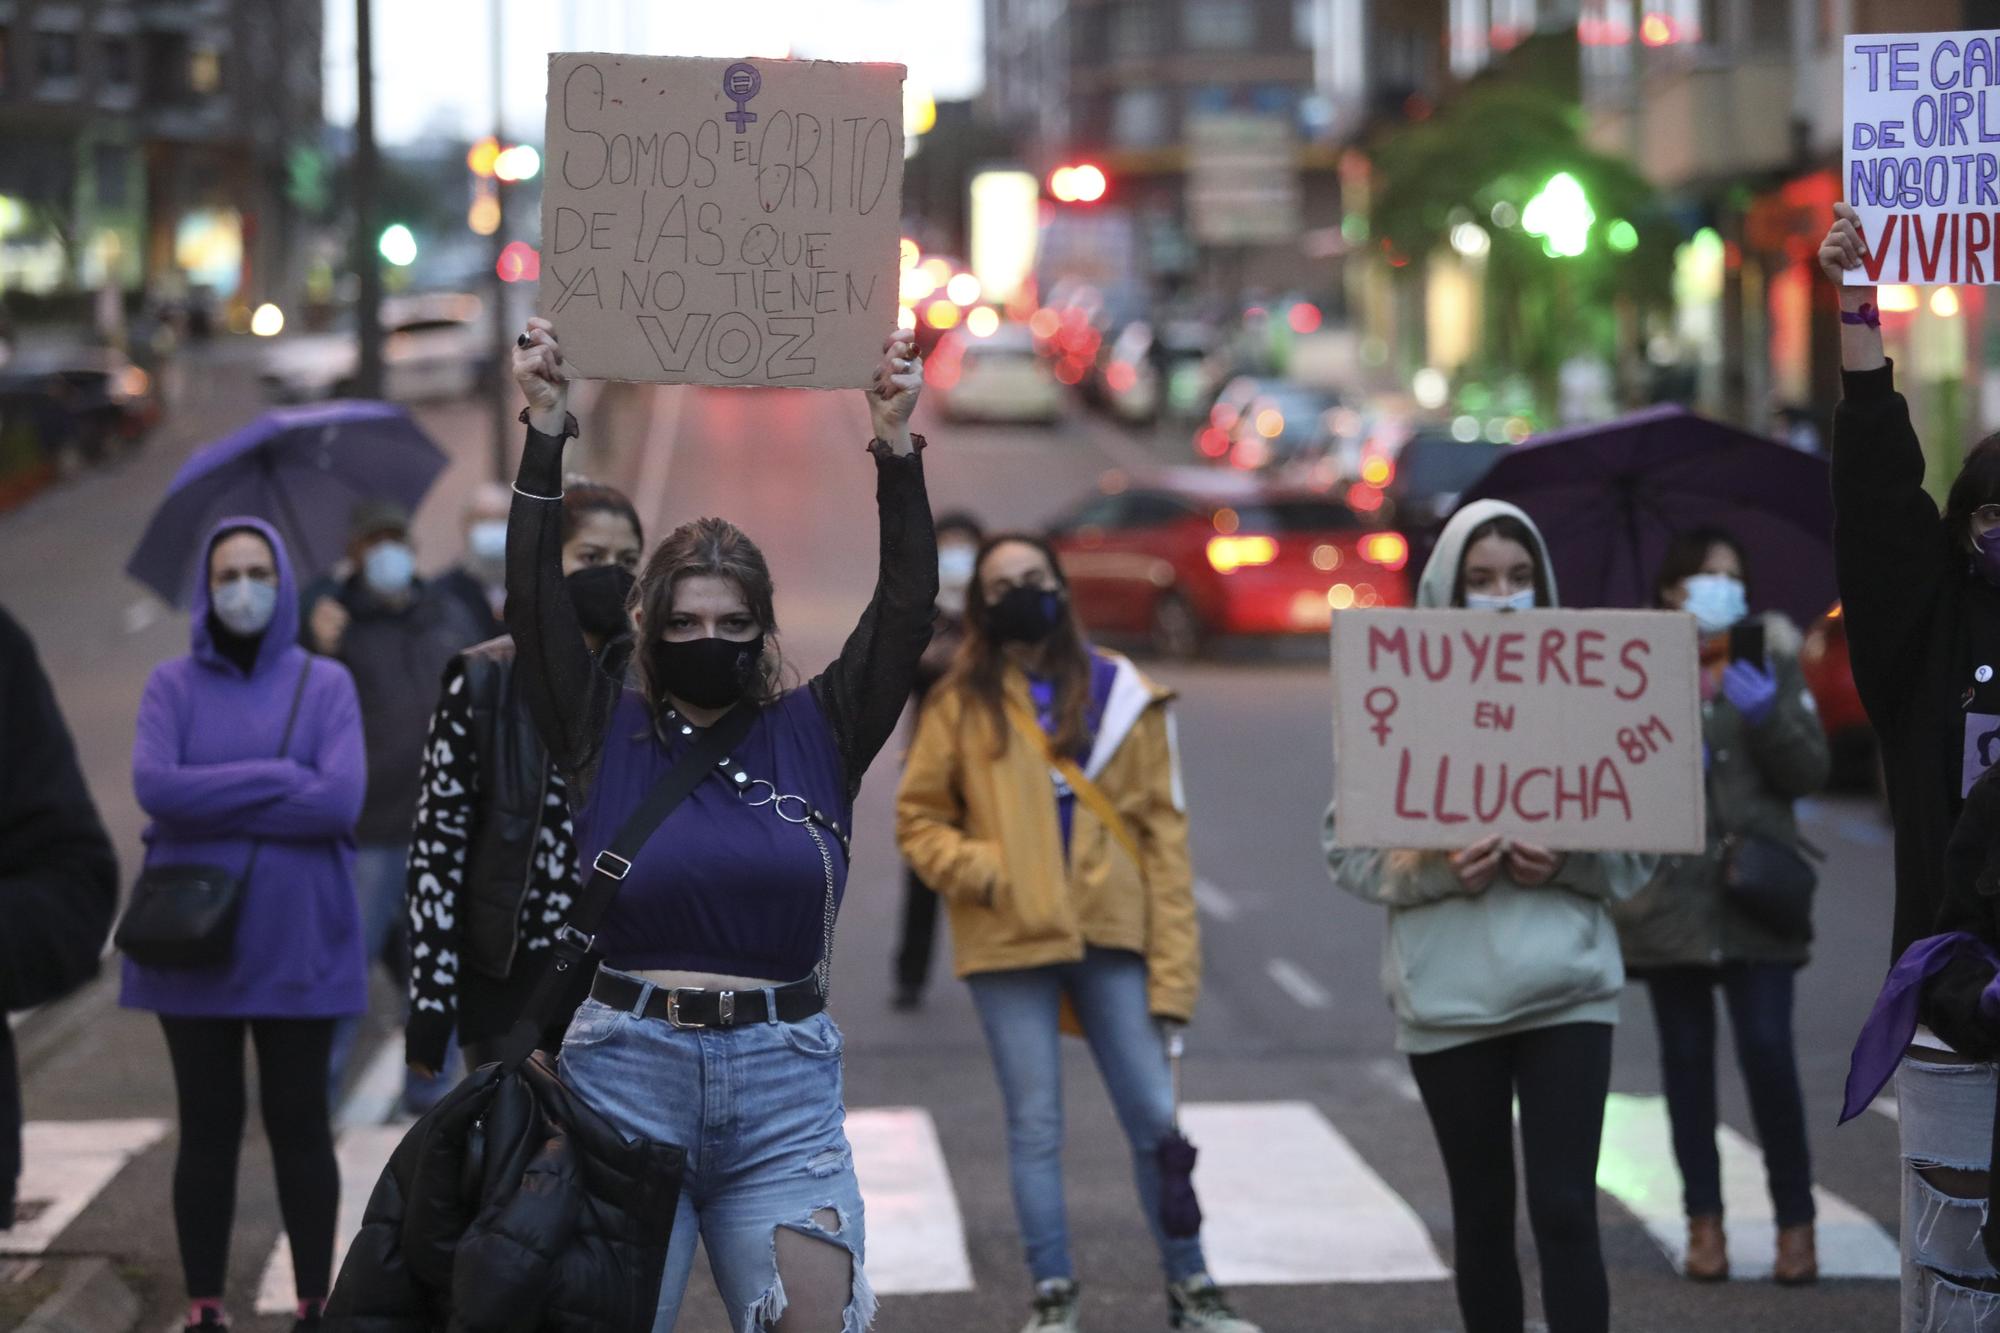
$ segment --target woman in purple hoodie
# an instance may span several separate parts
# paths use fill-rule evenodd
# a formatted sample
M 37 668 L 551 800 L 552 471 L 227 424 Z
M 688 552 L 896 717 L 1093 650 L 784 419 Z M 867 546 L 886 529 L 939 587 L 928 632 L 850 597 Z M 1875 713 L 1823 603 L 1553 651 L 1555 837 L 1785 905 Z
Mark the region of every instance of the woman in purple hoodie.
M 211 968 L 150 967 L 124 962 L 122 1004 L 159 1014 L 175 1076 L 180 1126 L 172 1199 L 190 1305 L 189 1330 L 227 1327 L 223 1298 L 246 1096 L 243 1054 L 246 1030 L 257 1051 L 261 1105 L 297 1275 L 299 1328 L 315 1328 L 330 1282 L 339 1183 L 325 1091 L 334 1020 L 365 1009 L 365 967 L 351 870 L 354 826 L 366 787 L 363 739 L 355 689 L 344 666 L 298 647 L 298 595 L 292 568 L 278 533 L 260 520 L 231 517 L 216 526 L 194 589 L 190 653 L 154 668 L 140 705 L 133 761 L 135 795 L 151 821 L 145 833 L 147 863 L 249 867 L 231 959 Z

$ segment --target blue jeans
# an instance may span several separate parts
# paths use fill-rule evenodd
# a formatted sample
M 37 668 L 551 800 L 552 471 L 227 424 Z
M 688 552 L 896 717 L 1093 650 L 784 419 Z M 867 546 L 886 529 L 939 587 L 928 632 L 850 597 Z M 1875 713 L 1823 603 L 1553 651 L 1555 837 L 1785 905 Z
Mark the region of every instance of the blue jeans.
M 795 1024 L 772 1022 L 728 1029 L 685 1030 L 590 1000 L 582 1004 L 564 1038 L 558 1066 L 564 1081 L 625 1134 L 679 1145 L 686 1151 L 685 1176 L 660 1294 L 654 1333 L 672 1333 L 699 1240 L 705 1247 L 733 1329 L 761 1330 L 774 1321 L 786 1303 L 777 1268 L 776 1233 L 781 1228 L 842 1247 L 851 1257 L 853 1278 L 842 1333 L 861 1333 L 872 1319 L 875 1301 L 864 1274 L 865 1218 L 844 1124 L 841 1033 L 824 1013 Z M 647 985 L 634 1008 L 643 1006 L 653 987 Z
M 1717 1146 L 1716 1019 L 1713 991 L 1719 985 L 1725 994 L 1738 1057 L 1763 1153 L 1777 1226 L 1788 1227 L 1811 1223 L 1815 1215 L 1807 1130 L 1793 1037 L 1794 966 L 1772 962 L 1728 962 L 1716 967 L 1666 968 L 1646 976 L 1660 1040 L 1662 1072 L 1676 1158 L 1684 1183 L 1685 1211 L 1690 1218 L 1723 1214 L 1721 1171 Z
M 993 1058 L 1006 1109 L 1012 1192 L 1033 1280 L 1073 1278 L 1061 1161 L 1063 1130 L 1059 1014 L 1062 995 L 1069 995 L 1131 1148 L 1140 1200 L 1169 1281 L 1180 1281 L 1206 1270 L 1199 1238 L 1169 1239 L 1160 1226 L 1157 1145 L 1173 1126 L 1171 1077 L 1162 1043 L 1148 1012 L 1147 965 L 1135 952 L 1090 948 L 1082 962 L 972 975 L 968 979 Z
M 365 955 L 371 967 L 376 961 L 393 960 L 396 954 L 391 947 L 405 928 L 407 845 L 363 845 L 356 849 L 353 876 L 358 899 Z M 447 1048 L 444 1065 L 437 1076 L 428 1080 L 406 1073 L 404 1087 L 404 1109 L 419 1113 L 436 1104 L 456 1084 L 457 1046 L 455 1035 Z M 359 1015 L 337 1019 L 329 1073 L 329 1101 L 336 1103 L 362 1022 Z M 393 967 L 400 990 L 407 990 L 407 966 Z

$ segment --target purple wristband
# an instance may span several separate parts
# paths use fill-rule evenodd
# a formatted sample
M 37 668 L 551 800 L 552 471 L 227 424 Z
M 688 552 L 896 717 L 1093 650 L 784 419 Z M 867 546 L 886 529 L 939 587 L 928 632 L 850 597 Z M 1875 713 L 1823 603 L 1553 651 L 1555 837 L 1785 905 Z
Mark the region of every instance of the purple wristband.
M 1864 303 L 1856 310 L 1851 312 L 1843 310 L 1840 314 L 1842 324 L 1862 326 L 1879 329 L 1881 324 L 1880 314 L 1874 303 Z

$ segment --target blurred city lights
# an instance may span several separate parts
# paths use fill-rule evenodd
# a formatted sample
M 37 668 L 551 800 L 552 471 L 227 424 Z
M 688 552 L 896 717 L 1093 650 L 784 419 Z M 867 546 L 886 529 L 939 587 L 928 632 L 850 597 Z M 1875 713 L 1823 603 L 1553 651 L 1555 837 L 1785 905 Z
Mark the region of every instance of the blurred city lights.
M 503 182 L 516 182 L 530 180 L 540 173 L 541 157 L 537 149 L 530 145 L 521 144 L 507 148 L 498 155 L 494 164 L 494 175 Z
M 1641 21 L 1640 30 L 1641 41 L 1648 47 L 1657 47 L 1671 45 L 1681 40 L 1681 28 L 1670 16 L 1659 13 L 1647 13 Z
M 1485 256 L 1491 249 L 1490 234 L 1475 222 L 1467 221 L 1453 226 L 1449 235 L 1451 247 L 1460 255 L 1469 258 Z
M 1491 220 L 1495 226 L 1501 229 L 1510 229 L 1516 225 L 1519 220 L 1519 213 L 1515 205 L 1505 199 L 1493 204 L 1489 214 Z
M 981 306 L 969 312 L 965 322 L 967 331 L 973 336 L 979 338 L 989 337 L 997 331 L 1001 323 L 999 313 L 991 307 Z
M 911 307 L 904 305 L 899 308 L 898 317 L 898 328 L 907 330 L 916 328 L 917 320 L 915 312 Z
M 1629 253 L 1638 247 L 1639 237 L 1636 229 L 1630 221 L 1621 218 L 1613 221 L 1608 229 L 1607 240 L 1612 250 L 1622 253 Z
M 1049 191 L 1057 201 L 1067 203 L 1094 203 L 1103 197 L 1108 187 L 1108 181 L 1102 169 L 1093 163 L 1059 166 L 1049 177 Z
M 539 253 L 525 241 L 516 240 L 505 246 L 496 260 L 496 274 L 505 282 L 538 281 L 540 276 Z
M 1197 447 L 1199 452 L 1208 458 L 1219 458 L 1228 452 L 1230 445 L 1228 433 L 1211 425 L 1203 428 L 1197 436 Z
M 1595 221 L 1596 215 L 1580 182 L 1567 171 L 1556 173 L 1528 203 L 1520 216 L 1523 230 L 1543 240 L 1545 253 L 1552 257 L 1579 257 L 1588 249 L 1590 227 Z
M 970 306 L 979 300 L 981 293 L 981 286 L 978 279 L 971 273 L 961 272 L 951 277 L 946 285 L 946 295 L 951 301 L 960 306 Z
M 1254 420 L 1255 428 L 1258 434 L 1267 439 L 1275 439 L 1282 434 L 1285 424 L 1285 419 L 1281 411 L 1275 408 L 1264 408 L 1258 412 Z
M 1920 303 L 1920 298 L 1916 288 L 1906 284 L 1885 284 L 1878 289 L 1877 304 L 1879 310 L 1886 313 L 1906 313 L 1918 310 Z
M 935 98 L 928 91 L 906 85 L 903 100 L 904 125 L 906 138 L 914 138 L 928 133 L 936 126 L 937 112 Z
M 378 241 L 378 250 L 382 258 L 391 264 L 400 267 L 406 267 L 415 262 L 418 252 L 417 243 L 410 229 L 405 224 L 395 223 L 384 229 Z
M 1018 170 L 985 170 L 973 175 L 968 189 L 970 270 L 977 277 L 989 300 L 1008 304 L 1020 298 L 1035 270 L 1040 224 L 1040 183 L 1033 174 Z
M 959 324 L 960 312 L 957 306 L 947 301 L 938 301 L 929 306 L 925 314 L 925 320 L 932 327 L 939 330 L 948 330 Z
M 250 330 L 255 336 L 266 337 L 276 336 L 284 329 L 284 316 L 281 309 L 275 304 L 267 302 L 257 307 L 251 318 Z
M 902 272 L 899 281 L 899 295 L 904 302 L 916 302 L 929 297 L 935 290 L 937 285 L 925 267 L 907 268 Z
M 1427 410 L 1435 410 L 1443 406 L 1447 399 L 1449 390 L 1448 378 L 1441 370 L 1431 367 L 1426 367 L 1417 371 L 1412 379 L 1412 393 L 1419 406 Z
M 1210 565 L 1219 573 L 1227 575 L 1241 568 L 1269 565 L 1274 562 L 1278 553 L 1278 544 L 1272 537 L 1261 535 L 1239 536 L 1219 535 L 1208 540 L 1206 552 Z
M 1454 418 L 1451 424 L 1451 432 L 1455 440 L 1467 443 L 1475 441 L 1479 438 L 1481 428 L 1478 419 L 1468 414 L 1464 414 Z
M 1292 306 L 1288 314 L 1288 323 L 1293 332 L 1299 334 L 1312 333 L 1321 327 L 1323 317 L 1319 308 L 1311 302 L 1301 302 Z
M 1361 477 L 1364 483 L 1373 487 L 1385 487 L 1394 477 L 1394 463 L 1386 455 L 1375 453 L 1369 455 L 1362 464 Z
M 1054 310 L 1045 307 L 1036 310 L 1028 322 L 1030 330 L 1037 338 L 1050 339 L 1059 331 L 1061 322 L 1060 317 Z
M 1327 600 L 1330 608 L 1337 611 L 1349 609 L 1355 605 L 1356 597 L 1354 589 L 1348 584 L 1335 584 L 1327 593 Z
M 502 219 L 502 211 L 498 198 L 490 193 L 482 193 L 471 205 L 467 218 L 468 226 L 476 235 L 491 236 L 499 229 Z
M 1363 559 L 1394 571 L 1404 567 L 1408 560 L 1409 546 L 1407 539 L 1397 532 L 1381 532 L 1368 535 L 1361 544 L 1360 549 Z
M 931 282 L 931 291 L 944 286 L 952 275 L 952 267 L 949 262 L 940 257 L 934 256 L 920 263 L 917 271 L 923 273 Z
M 1347 492 L 1346 501 L 1349 507 L 1359 513 L 1374 513 L 1381 509 L 1385 502 L 1385 494 L 1381 487 L 1368 484 L 1351 486 Z
M 908 237 L 903 237 L 900 241 L 900 268 L 906 271 L 916 266 L 921 257 L 921 251 L 916 241 Z
M 474 143 L 467 154 L 467 165 L 474 175 L 484 178 L 491 177 L 495 174 L 496 164 L 501 152 L 500 144 L 493 136 L 487 136 Z
M 1312 556 L 1314 567 L 1324 572 L 1331 572 L 1339 567 L 1342 557 L 1339 547 L 1329 544 L 1323 544 L 1316 547 Z
M 1930 308 L 1933 315 L 1947 319 L 1957 316 L 1961 310 L 1960 301 L 1954 288 L 1947 286 L 1942 286 L 1935 289 L 1930 299 Z

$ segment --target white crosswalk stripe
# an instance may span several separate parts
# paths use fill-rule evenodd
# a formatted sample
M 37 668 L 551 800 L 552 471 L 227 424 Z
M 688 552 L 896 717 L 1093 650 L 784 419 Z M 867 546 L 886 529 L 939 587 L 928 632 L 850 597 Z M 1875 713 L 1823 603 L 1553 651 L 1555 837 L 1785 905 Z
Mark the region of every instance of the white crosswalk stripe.
M 409 1127 L 407 1122 L 354 1128 L 341 1133 L 336 1148 L 341 1180 L 334 1269 L 336 1274 L 359 1228 L 369 1196 L 384 1166 Z M 262 1274 L 256 1305 L 258 1314 L 291 1314 L 296 1302 L 293 1261 L 288 1239 L 281 1234 Z
M 1685 1259 L 1686 1222 L 1664 1098 L 1613 1094 L 1607 1100 L 1603 1143 L 1599 1157 L 1598 1185 L 1641 1220 L 1678 1270 Z M 1735 1278 L 1767 1278 L 1772 1271 L 1775 1243 L 1774 1216 L 1766 1185 L 1761 1152 L 1742 1135 L 1725 1124 L 1718 1132 L 1731 1273 Z M 1815 1188 L 1818 1257 L 1822 1277 L 1899 1279 L 1900 1259 L 1897 1240 L 1863 1212 L 1828 1191 Z
M 60 1122 L 29 1122 L 23 1132 L 24 1166 L 18 1189 L 18 1224 L 0 1232 L 0 1255 L 35 1255 L 45 1252 L 60 1234 L 132 1159 L 158 1141 L 172 1126 L 161 1118 Z

